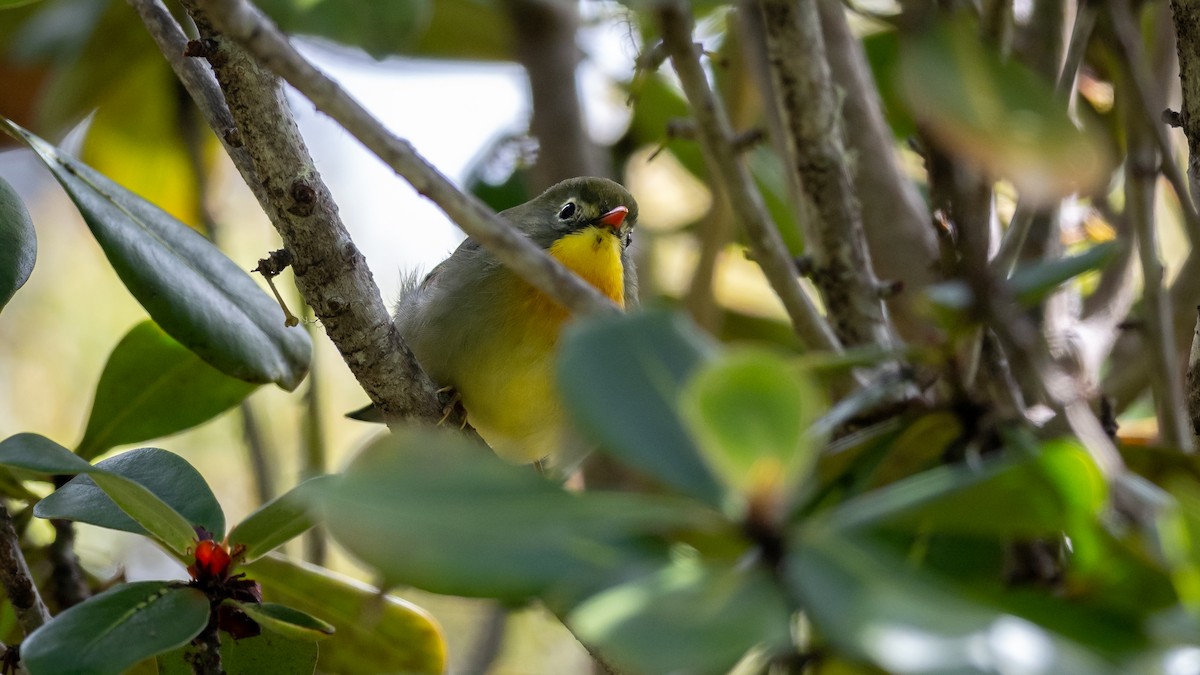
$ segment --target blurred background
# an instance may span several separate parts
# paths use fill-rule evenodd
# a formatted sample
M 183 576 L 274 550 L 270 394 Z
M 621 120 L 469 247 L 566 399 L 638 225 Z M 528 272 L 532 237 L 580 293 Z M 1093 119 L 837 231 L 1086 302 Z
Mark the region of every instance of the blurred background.
M 640 202 L 641 216 L 635 242 L 644 302 L 683 305 L 701 325 L 727 340 L 752 339 L 796 346 L 782 309 L 735 236 L 732 219 L 706 186 L 702 158 L 683 120 L 688 110 L 668 68 L 639 72 L 634 66 L 652 30 L 647 19 L 623 3 L 520 0 L 323 0 L 268 0 L 260 6 L 299 39 L 301 49 L 440 170 L 499 210 L 523 202 L 560 178 L 584 174 L 609 175 L 625 183 Z M 248 270 L 281 243 L 126 2 L 115 0 L 43 0 L 0 11 L 0 113 L 48 139 L 215 240 L 238 265 Z M 0 438 L 24 431 L 40 433 L 70 448 L 82 435 L 96 382 L 114 345 L 146 315 L 118 280 L 72 204 L 39 161 L 0 137 L 0 175 L 18 189 L 38 229 L 39 257 L 33 276 L 0 317 Z M 182 434 L 144 445 L 162 446 L 189 459 L 211 483 L 231 523 L 310 473 L 335 470 L 380 429 L 342 417 L 367 402 L 336 351 L 310 319 L 316 349 L 311 377 L 294 393 L 259 387 L 240 408 Z M 453 224 L 304 99 L 293 96 L 294 109 L 317 164 L 387 303 L 392 304 L 402 272 L 428 269 L 448 255 L 464 236 Z M 901 169 L 920 180 L 924 168 L 906 141 L 914 132 L 910 103 L 933 90 L 898 91 L 898 37 L 886 20 L 900 10 L 893 2 L 862 0 L 849 15 L 880 88 Z M 761 130 L 763 116 L 754 71 L 739 49 L 738 14 L 726 3 L 696 2 L 698 37 L 708 54 L 712 78 L 739 131 Z M 535 608 L 517 611 L 503 635 L 495 673 L 578 672 L 591 663 L 568 632 Z M 99 577 L 157 578 L 186 575 L 147 540 L 79 526 L 79 554 L 87 568 Z M 486 636 L 492 611 L 487 603 L 401 591 L 434 614 L 446 630 L 452 671 L 463 673 Z M 804 250 L 778 157 L 761 143 L 746 152 L 755 179 L 792 254 Z M 1049 236 L 1069 246 L 1114 238 L 1113 228 L 1102 214 L 1082 207 Z M 1099 70 L 1084 70 L 1079 87 L 1083 105 L 1112 127 L 1112 85 Z M 289 552 L 370 581 L 366 571 L 318 537 L 293 544 Z M 880 277 L 903 280 L 910 299 L 934 278 L 923 258 L 897 255 Z M 1163 252 L 1170 272 L 1186 252 L 1173 201 L 1161 196 Z M 1126 432 L 1154 434 L 1149 404 L 1132 403 L 1121 420 Z M 1003 156 L 1008 140 L 972 130 L 978 151 Z M 1001 181 L 995 209 L 1004 221 L 1013 213 L 1014 190 Z M 1150 57 L 1168 73 L 1174 45 L 1162 39 Z M 1011 5 L 1018 24 L 1034 21 L 1028 1 Z M 285 273 L 281 289 L 298 315 L 301 304 Z M 1118 193 L 1105 172 L 1094 187 L 1097 194 Z

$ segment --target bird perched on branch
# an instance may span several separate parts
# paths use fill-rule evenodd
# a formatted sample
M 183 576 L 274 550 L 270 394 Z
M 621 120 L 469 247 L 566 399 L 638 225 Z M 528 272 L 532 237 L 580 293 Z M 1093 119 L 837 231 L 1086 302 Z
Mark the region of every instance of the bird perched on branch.
M 437 384 L 455 389 L 472 425 L 500 456 L 515 462 L 535 462 L 557 452 L 566 441 L 566 416 L 555 383 L 555 352 L 560 333 L 570 317 L 567 310 L 517 276 L 478 243 L 468 238 L 417 285 L 415 277 L 403 285 L 393 321 L 424 370 Z M 539 246 L 623 308 L 637 304 L 637 276 L 627 245 L 637 220 L 637 203 L 624 187 L 606 178 L 580 177 L 558 183 L 534 199 L 500 214 Z

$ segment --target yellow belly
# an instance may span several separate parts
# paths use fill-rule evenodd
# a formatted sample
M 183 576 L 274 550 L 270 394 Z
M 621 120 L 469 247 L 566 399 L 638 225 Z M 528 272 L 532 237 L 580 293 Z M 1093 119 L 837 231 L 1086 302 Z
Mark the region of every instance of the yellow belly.
M 500 289 L 497 300 L 511 308 L 503 322 L 496 326 L 486 342 L 472 357 L 463 360 L 464 369 L 456 380 L 470 422 L 501 457 L 516 462 L 532 462 L 552 454 L 560 448 L 565 438 L 566 419 L 555 382 L 555 352 L 560 333 L 569 316 L 562 307 L 524 282 L 514 278 L 508 288 Z M 550 248 L 549 253 L 618 304 L 624 307 L 624 273 L 619 240 L 611 231 L 592 227 L 562 238 Z

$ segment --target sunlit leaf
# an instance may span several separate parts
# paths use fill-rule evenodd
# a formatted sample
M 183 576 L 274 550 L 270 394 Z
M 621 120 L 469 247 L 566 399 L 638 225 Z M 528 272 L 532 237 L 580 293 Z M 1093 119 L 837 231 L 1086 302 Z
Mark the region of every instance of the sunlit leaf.
M 36 236 L 32 221 L 19 196 L 8 183 L 0 178 L 0 311 L 29 278 L 35 264 L 37 249 Z
M 117 674 L 141 660 L 186 644 L 204 628 L 209 618 L 209 601 L 201 591 L 171 582 L 147 581 L 119 585 L 67 610 L 31 634 L 21 644 L 21 661 L 32 675 L 62 673 Z
M 238 266 L 202 236 L 159 209 L 4 118 L 0 117 L 0 126 L 27 145 L 42 160 L 68 192 L 124 284 L 166 332 L 224 373 L 251 382 L 274 382 L 293 390 L 306 375 L 312 347 L 306 330 L 284 327 L 277 303 Z
M 262 506 L 230 531 L 228 540 L 231 547 L 243 546 L 239 557 L 245 561 L 253 561 L 315 526 L 314 499 L 322 484 L 331 479 L 327 476 L 320 476 L 311 479 Z
M 585 643 L 594 644 L 617 664 L 639 673 L 725 673 L 750 649 L 759 645 L 772 650 L 788 644 L 790 614 L 777 587 L 758 567 L 739 571 L 705 567 L 695 560 L 683 560 L 652 574 L 605 591 L 579 605 L 568 617 L 568 622 Z
M 646 535 L 696 524 L 700 506 L 681 500 L 634 495 L 595 493 L 574 494 L 522 467 L 511 465 L 457 436 L 415 432 L 391 435 L 362 452 L 340 478 L 323 487 L 326 522 L 331 536 L 390 584 L 405 584 L 439 593 L 520 601 L 537 595 L 574 596 L 594 590 L 612 574 L 637 565 L 648 556 L 641 541 Z
M 76 451 L 83 459 L 91 459 L 118 445 L 139 442 L 172 434 L 203 423 L 238 404 L 258 386 L 228 376 L 209 365 L 165 333 L 151 320 L 139 324 L 123 337 L 111 353 L 100 378 L 85 433 Z
M 797 486 L 816 457 L 815 449 L 822 439 L 807 438 L 808 429 L 825 408 L 820 392 L 795 366 L 782 357 L 767 352 L 747 351 L 729 355 L 703 366 L 687 384 L 682 394 L 682 411 L 707 460 L 728 484 L 746 495 L 786 494 Z
M 574 419 L 583 431 L 600 443 L 603 450 L 635 469 L 649 475 L 678 490 L 717 506 L 721 505 L 722 490 L 676 412 L 681 389 L 687 378 L 716 352 L 716 348 L 694 324 L 680 316 L 662 312 L 651 312 L 576 323 L 568 332 L 561 349 L 558 367 L 560 388 Z
M 95 467 L 139 488 L 146 492 L 127 488 L 133 495 L 124 499 L 139 499 L 141 506 L 154 512 L 162 510 L 170 522 L 163 525 L 173 536 L 172 548 L 179 554 L 195 540 L 193 526 L 203 527 L 219 540 L 224 537 L 224 515 L 211 490 L 201 475 L 182 458 L 167 451 L 153 448 L 144 448 L 124 453 L 98 463 Z M 79 521 L 111 529 L 147 534 L 149 526 L 126 511 L 127 503 L 118 504 L 107 492 L 111 480 L 101 483 L 105 490 L 98 486 L 94 476 L 79 475 L 39 502 L 34 514 L 42 518 L 59 518 Z M 187 541 L 182 540 L 184 526 L 188 532 Z M 163 533 L 150 531 L 160 538 Z
M 320 665 L 323 672 L 387 672 L 442 673 L 446 666 L 446 645 L 440 628 L 429 614 L 417 606 L 329 570 L 268 555 L 244 567 L 262 585 L 265 598 L 304 610 L 332 624 L 336 630 L 334 635 L 321 643 Z
M 950 152 L 966 157 L 995 176 L 1010 179 L 1029 203 L 1047 203 L 1074 192 L 1086 193 L 1105 184 L 1114 160 L 1097 132 L 1078 128 L 1068 115 L 1065 102 L 1055 96 L 1051 84 L 1039 78 L 1016 59 L 1003 60 L 981 40 L 978 26 L 968 20 L 940 22 L 930 29 L 907 37 L 901 45 L 898 79 L 905 100 L 923 129 Z

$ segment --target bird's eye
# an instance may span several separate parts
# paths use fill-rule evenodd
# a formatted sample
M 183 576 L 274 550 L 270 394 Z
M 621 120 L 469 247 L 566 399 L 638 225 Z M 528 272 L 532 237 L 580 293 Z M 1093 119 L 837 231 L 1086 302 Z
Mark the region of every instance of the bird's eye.
M 558 218 L 561 220 L 566 220 L 572 217 L 576 212 L 577 208 L 575 202 L 568 202 L 562 206 L 562 207 L 558 214 Z

